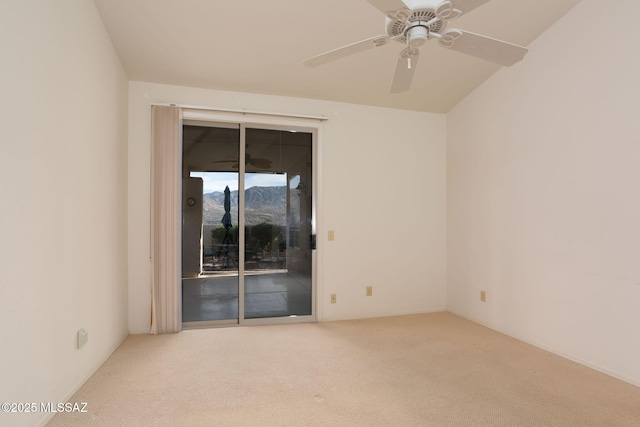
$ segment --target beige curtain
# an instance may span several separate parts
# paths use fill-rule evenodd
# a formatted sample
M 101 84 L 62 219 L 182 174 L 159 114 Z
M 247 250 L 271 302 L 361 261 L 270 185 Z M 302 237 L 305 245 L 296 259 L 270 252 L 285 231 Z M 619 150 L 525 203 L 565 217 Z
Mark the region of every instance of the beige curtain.
M 181 150 L 182 114 L 180 108 L 165 106 L 152 106 L 151 183 L 151 266 L 152 270 L 151 321 L 151 334 L 177 333 L 182 329 L 181 315 L 181 298 L 180 285 L 181 277 L 180 252 L 181 248 L 180 235 L 180 214 Z

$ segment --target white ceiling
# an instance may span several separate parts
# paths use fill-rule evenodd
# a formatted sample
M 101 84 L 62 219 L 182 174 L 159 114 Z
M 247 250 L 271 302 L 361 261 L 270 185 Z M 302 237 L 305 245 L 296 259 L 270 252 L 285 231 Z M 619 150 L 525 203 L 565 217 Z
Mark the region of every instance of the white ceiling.
M 439 113 L 445 113 L 501 67 L 488 62 L 442 48 L 433 40 L 423 46 L 411 90 L 401 94 L 388 94 L 399 51 L 404 47 L 395 42 L 314 68 L 302 66 L 302 60 L 335 48 L 384 33 L 384 15 L 365 0 L 94 0 L 130 80 L 207 88 L 328 100 Z M 580 0 L 493 0 L 449 24 L 448 28 L 459 28 L 524 46 L 529 44 Z

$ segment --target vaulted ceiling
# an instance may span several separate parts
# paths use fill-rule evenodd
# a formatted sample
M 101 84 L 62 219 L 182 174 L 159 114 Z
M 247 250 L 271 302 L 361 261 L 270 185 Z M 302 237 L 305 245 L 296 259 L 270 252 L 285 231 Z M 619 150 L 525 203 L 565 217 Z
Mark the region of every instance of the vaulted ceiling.
M 330 50 L 384 33 L 384 15 L 366 0 L 94 0 L 130 80 L 214 89 L 318 99 L 439 113 L 445 113 L 501 67 L 492 63 L 440 47 L 435 39 L 422 47 L 411 90 L 391 95 L 389 90 L 398 54 L 404 47 L 395 41 L 315 68 L 304 67 L 302 60 Z M 493 0 L 449 23 L 449 28 L 458 28 L 524 46 L 529 44 L 576 4 L 580 0 Z

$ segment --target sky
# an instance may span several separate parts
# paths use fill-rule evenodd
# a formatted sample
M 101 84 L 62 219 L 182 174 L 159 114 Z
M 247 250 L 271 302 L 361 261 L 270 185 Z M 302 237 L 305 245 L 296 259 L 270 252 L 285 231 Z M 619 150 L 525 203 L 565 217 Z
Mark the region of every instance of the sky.
M 238 190 L 238 173 L 230 172 L 191 172 L 190 177 L 203 177 L 203 195 L 217 191 L 224 192 L 225 186 L 229 186 L 230 191 Z M 245 188 L 247 189 L 256 186 L 261 186 L 265 187 L 272 186 L 286 186 L 286 174 L 281 174 L 249 173 L 245 175 Z

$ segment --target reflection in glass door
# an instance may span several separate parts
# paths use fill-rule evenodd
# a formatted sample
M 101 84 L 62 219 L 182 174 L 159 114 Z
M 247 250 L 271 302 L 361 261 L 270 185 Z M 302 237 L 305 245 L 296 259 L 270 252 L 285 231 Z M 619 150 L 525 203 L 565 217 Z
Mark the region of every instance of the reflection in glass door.
M 312 259 L 312 161 L 313 133 L 246 128 L 237 125 L 203 126 L 186 124 L 183 128 L 182 291 L 183 324 L 187 327 L 242 323 L 247 319 L 282 318 L 313 316 Z

